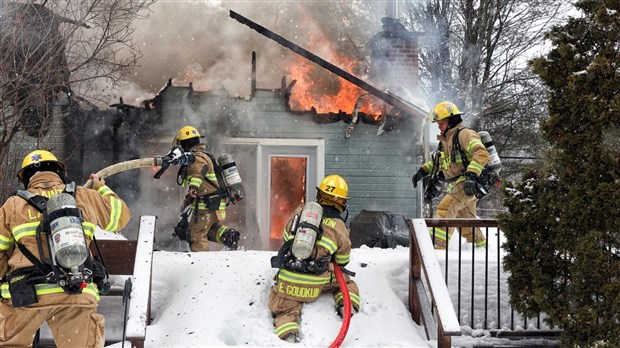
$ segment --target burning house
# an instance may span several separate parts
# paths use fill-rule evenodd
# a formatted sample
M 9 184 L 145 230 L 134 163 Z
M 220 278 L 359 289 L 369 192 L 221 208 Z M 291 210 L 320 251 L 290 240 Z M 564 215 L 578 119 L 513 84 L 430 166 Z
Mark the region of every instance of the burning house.
M 428 106 L 417 100 L 417 35 L 407 32 L 396 20 L 385 18 L 382 32 L 371 40 L 373 84 L 360 80 L 350 73 L 286 41 L 277 41 L 300 55 L 302 61 L 310 60 L 340 77 L 340 89 L 330 96 L 306 98 L 312 87 L 308 82 L 284 76 L 279 86 L 257 87 L 261 78 L 256 76 L 256 54 L 252 55 L 251 88 L 247 97 L 232 97 L 213 91 L 196 91 L 191 83 L 185 86 L 173 85 L 171 79 L 155 97 L 136 107 L 119 102 L 115 111 L 90 110 L 77 117 L 69 117 L 67 126 L 75 136 L 68 139 L 67 149 L 79 149 L 78 154 L 67 159 L 68 168 L 79 168 L 72 177 L 85 178 L 105 165 L 131 159 L 159 156 L 169 152 L 175 131 L 186 125 L 193 125 L 207 136 L 203 141 L 215 156 L 225 153 L 231 154 L 236 162 L 245 187 L 245 198 L 239 203 L 229 206 L 226 224 L 239 229 L 244 237 L 240 246 L 258 250 L 275 250 L 280 244 L 283 227 L 293 208 L 303 202 L 313 200 L 320 180 L 327 174 L 338 173 L 348 181 L 351 198 L 348 203 L 348 222 L 364 211 L 380 211 L 403 215 L 409 218 L 421 216 L 420 198 L 411 185 L 411 178 L 422 158 L 422 120 L 428 112 Z M 152 178 L 158 168 L 122 173 L 109 178 L 118 193 L 128 199 L 134 215 L 153 214 L 159 217 L 157 242 L 163 247 L 175 241 L 171 235 L 178 218 L 180 201 L 185 193 L 176 183 L 176 168 L 171 167 L 159 180 Z M 260 32 L 257 24 L 231 12 L 232 17 Z M 266 30 L 262 34 L 274 39 L 277 35 Z M 99 129 L 93 129 L 92 124 L 105 125 Z
M 278 42 L 349 81 L 338 95 L 343 97 L 352 87 L 354 92 L 337 110 L 329 109 L 320 98 L 304 99 L 305 93 L 295 94 L 296 82 L 283 78 L 278 88 L 257 88 L 255 55 L 253 59 L 251 91 L 247 98 L 225 97 L 213 92 L 195 91 L 192 86 L 173 86 L 170 81 L 156 97 L 146 103 L 161 130 L 175 130 L 187 124 L 193 125 L 206 132 L 206 143 L 215 154 L 230 153 L 236 160 L 246 188 L 246 199 L 229 209 L 231 216 L 226 220 L 245 233 L 247 246 L 258 249 L 274 249 L 279 245 L 284 224 L 293 208 L 302 202 L 314 199 L 315 188 L 325 174 L 338 173 L 347 179 L 352 197 L 348 204 L 349 220 L 364 210 L 383 211 L 412 217 L 421 215 L 416 193 L 411 186 L 410 176 L 416 171 L 422 151 L 421 121 L 426 106 L 407 104 L 396 96 L 362 81 L 283 39 Z M 391 78 L 381 81 L 381 86 L 416 94 L 411 85 L 417 81 L 417 59 L 415 49 L 415 35 L 407 33 L 391 19 L 384 19 L 384 31 L 371 41 L 376 62 L 380 65 L 373 71 L 397 72 L 404 84 L 391 87 L 398 80 Z M 151 148 L 160 152 L 170 146 L 171 132 L 166 132 L 143 137 L 143 142 L 151 142 Z M 258 25 L 237 15 L 235 19 L 256 29 Z M 363 103 L 369 93 L 373 96 L 375 106 Z M 278 36 L 261 27 L 264 35 L 274 39 Z M 392 109 L 386 100 L 397 107 Z

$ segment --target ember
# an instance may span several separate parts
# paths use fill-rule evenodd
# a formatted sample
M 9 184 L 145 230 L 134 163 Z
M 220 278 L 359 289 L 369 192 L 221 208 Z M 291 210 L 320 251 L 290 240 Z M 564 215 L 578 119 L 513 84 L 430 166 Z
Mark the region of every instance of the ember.
M 207 73 L 203 67 L 199 64 L 194 63 L 186 67 L 183 72 L 183 76 L 181 78 L 175 79 L 171 82 L 176 85 L 190 85 L 194 88 L 198 90 L 209 90 L 211 86 L 208 84 L 209 78 Z

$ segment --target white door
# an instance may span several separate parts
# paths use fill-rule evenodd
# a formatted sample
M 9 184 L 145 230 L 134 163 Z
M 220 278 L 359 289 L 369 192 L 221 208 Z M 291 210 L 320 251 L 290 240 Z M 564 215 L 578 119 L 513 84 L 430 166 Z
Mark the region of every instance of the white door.
M 302 203 L 315 200 L 316 188 L 324 175 L 324 139 L 296 139 L 236 138 L 227 140 L 228 143 L 247 144 L 252 144 L 256 146 L 256 178 L 254 188 L 256 192 L 255 204 L 258 232 L 261 243 L 261 250 L 277 250 L 282 243 L 282 231 L 293 209 Z

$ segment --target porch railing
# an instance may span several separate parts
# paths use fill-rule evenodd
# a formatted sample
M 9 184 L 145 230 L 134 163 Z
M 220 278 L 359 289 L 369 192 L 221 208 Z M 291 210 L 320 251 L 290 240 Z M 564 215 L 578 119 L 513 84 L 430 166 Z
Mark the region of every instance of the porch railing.
M 443 280 L 433 245 L 427 230 L 426 225 L 422 219 L 408 220 L 410 228 L 410 266 L 409 289 L 409 305 L 414 321 L 425 328 L 427 339 L 438 340 L 438 348 L 446 348 L 451 347 L 451 336 L 461 335 L 461 329 L 454 310 L 447 287 Z
M 485 330 L 495 337 L 557 337 L 561 331 L 550 329 L 543 321 L 545 315 L 530 316 L 517 314 L 510 304 L 507 282 L 508 273 L 504 272 L 502 268 L 503 252 L 501 246 L 505 239 L 498 227 L 497 219 L 415 219 L 410 222 L 411 254 L 417 249 L 416 244 L 424 243 L 425 236 L 432 245 L 436 229 L 440 228 L 448 233 L 451 227 L 454 233 L 445 250 L 432 250 L 439 264 L 438 268 L 454 306 L 457 320 L 463 328 L 468 326 L 473 330 Z M 479 228 L 487 240 L 486 247 L 473 247 L 474 243 L 464 243 L 459 236 L 467 229 L 471 229 L 474 237 L 474 228 Z M 417 266 L 416 259 L 412 255 L 410 262 L 410 272 L 414 280 Z M 410 285 L 410 303 L 412 290 Z M 435 297 L 430 301 L 436 301 Z

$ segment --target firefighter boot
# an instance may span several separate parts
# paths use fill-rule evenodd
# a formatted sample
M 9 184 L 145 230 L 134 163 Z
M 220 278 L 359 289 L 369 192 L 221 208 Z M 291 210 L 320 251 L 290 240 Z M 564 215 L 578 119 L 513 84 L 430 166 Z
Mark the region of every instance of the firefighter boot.
M 221 238 L 223 244 L 227 247 L 232 250 L 237 250 L 239 238 L 240 238 L 240 234 L 237 230 L 233 229 L 230 229 L 225 232 L 224 233 Z
M 283 340 L 289 343 L 299 343 L 301 339 L 300 338 L 299 333 L 295 332 L 291 332 L 280 338 Z
M 343 318 L 344 309 L 342 304 L 338 304 L 336 307 L 336 311 L 339 317 Z M 351 308 L 351 317 L 358 312 L 358 309 L 356 307 L 352 305 Z

